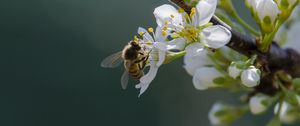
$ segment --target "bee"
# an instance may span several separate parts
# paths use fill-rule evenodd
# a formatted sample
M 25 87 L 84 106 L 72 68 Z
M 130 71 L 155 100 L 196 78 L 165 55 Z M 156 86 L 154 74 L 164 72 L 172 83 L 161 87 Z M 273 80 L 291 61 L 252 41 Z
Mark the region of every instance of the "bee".
M 126 89 L 127 85 L 128 85 L 129 75 L 134 79 L 137 80 L 141 78 L 144 74 L 143 69 L 144 69 L 146 65 L 148 60 L 149 55 L 150 54 L 145 52 L 146 47 L 143 45 L 137 40 L 132 40 L 126 45 L 122 51 L 115 53 L 107 57 L 101 62 L 101 66 L 105 68 L 114 68 L 118 66 L 124 61 L 124 64 L 125 70 L 121 78 L 121 85 L 123 89 Z

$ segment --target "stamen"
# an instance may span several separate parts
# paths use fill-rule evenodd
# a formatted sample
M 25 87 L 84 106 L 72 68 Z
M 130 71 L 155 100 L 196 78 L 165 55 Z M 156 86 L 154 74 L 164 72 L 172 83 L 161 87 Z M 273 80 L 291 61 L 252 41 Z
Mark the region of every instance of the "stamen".
M 135 35 L 134 37 L 134 41 L 139 41 L 138 37 Z
M 168 25 L 168 21 L 166 21 L 165 20 L 164 25 Z
M 165 36 L 167 35 L 167 31 L 163 30 L 162 31 L 162 35 Z
M 165 30 L 166 32 L 167 28 L 168 27 L 163 27 L 162 31 L 163 30 Z
M 191 10 L 190 17 L 193 17 L 196 13 L 196 8 L 194 6 Z
M 146 33 L 144 32 L 139 32 L 139 35 L 142 36 Z
M 153 33 L 154 31 L 152 27 L 149 27 L 148 30 L 148 32 Z

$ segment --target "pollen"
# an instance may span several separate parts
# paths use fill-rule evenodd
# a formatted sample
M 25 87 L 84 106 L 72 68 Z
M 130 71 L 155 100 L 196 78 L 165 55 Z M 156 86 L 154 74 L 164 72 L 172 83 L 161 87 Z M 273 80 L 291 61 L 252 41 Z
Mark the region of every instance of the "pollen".
M 163 27 L 162 31 L 163 30 L 165 30 L 165 32 L 168 28 L 167 27 Z
M 199 36 L 200 30 L 193 26 L 185 26 L 187 27 L 183 27 L 185 28 L 179 32 L 176 32 L 179 36 L 184 38 L 189 42 L 195 42 L 199 40 Z
M 167 31 L 163 30 L 162 31 L 162 35 L 165 36 L 167 35 Z
M 154 31 L 152 27 L 149 27 L 148 30 L 148 32 L 153 33 Z
M 146 33 L 144 32 L 139 32 L 139 35 L 142 36 Z
M 194 16 L 196 13 L 196 8 L 194 6 L 191 10 L 190 17 Z
M 138 41 L 139 40 L 137 36 L 135 34 L 134 39 L 134 41 Z
M 166 21 L 165 20 L 164 25 L 168 25 L 168 21 Z

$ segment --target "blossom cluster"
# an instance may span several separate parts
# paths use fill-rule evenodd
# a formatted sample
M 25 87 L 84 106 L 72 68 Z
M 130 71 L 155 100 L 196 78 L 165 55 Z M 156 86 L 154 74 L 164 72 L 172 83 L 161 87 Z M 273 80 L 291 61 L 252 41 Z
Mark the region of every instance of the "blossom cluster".
M 167 64 L 180 57 L 183 57 L 183 67 L 192 78 L 191 82 L 197 90 L 205 90 L 214 88 L 244 91 L 248 94 L 243 101 L 245 104 L 237 106 L 233 106 L 222 103 L 218 103 L 214 104 L 208 116 L 212 125 L 220 125 L 229 124 L 233 121 L 249 111 L 256 116 L 264 112 L 275 103 L 274 112 L 277 116 L 268 124 L 270 125 L 278 120 L 284 123 L 290 123 L 300 118 L 300 114 L 299 110 L 300 106 L 300 81 L 296 78 L 291 78 L 289 74 L 284 71 L 277 71 L 271 74 L 273 78 L 272 83 L 268 85 L 273 88 L 276 93 L 268 90 L 265 92 L 260 90 L 262 78 L 269 76 L 269 72 L 260 62 L 257 55 L 246 57 L 226 47 L 230 43 L 232 35 L 230 27 L 225 27 L 221 25 L 213 25 L 210 21 L 213 16 L 218 6 L 226 11 L 242 25 L 250 34 L 258 38 L 258 48 L 263 52 L 269 49 L 270 43 L 274 38 L 282 45 L 286 47 L 291 47 L 300 52 L 299 38 L 300 22 L 296 22 L 300 19 L 300 14 L 292 10 L 296 10 L 299 0 L 245 0 L 246 5 L 250 10 L 253 17 L 260 28 L 259 32 L 252 28 L 240 18 L 234 9 L 231 0 L 219 0 L 219 5 L 217 0 L 200 0 L 195 4 L 195 0 L 192 0 L 192 4 L 186 4 L 195 6 L 188 12 L 181 8 L 177 8 L 169 4 L 162 5 L 155 8 L 153 13 L 157 24 L 156 28 L 146 28 L 139 27 L 134 40 L 139 42 L 145 47 L 143 51 L 148 55 L 145 67 L 149 67 L 146 74 L 139 78 L 139 83 L 134 86 L 140 90 L 139 97 L 148 89 L 152 81 L 154 80 L 159 69 L 162 65 Z M 234 23 L 228 22 L 233 28 L 237 27 Z M 287 87 L 286 85 L 299 85 Z

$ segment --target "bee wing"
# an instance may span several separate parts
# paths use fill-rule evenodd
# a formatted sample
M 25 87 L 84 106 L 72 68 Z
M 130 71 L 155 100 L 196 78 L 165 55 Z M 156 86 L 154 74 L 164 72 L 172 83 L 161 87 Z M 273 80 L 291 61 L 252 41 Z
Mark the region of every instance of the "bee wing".
M 123 62 L 122 55 L 122 51 L 115 53 L 107 57 L 101 62 L 101 66 L 105 68 L 114 68 L 118 66 Z
M 126 70 L 125 70 L 121 78 L 121 84 L 123 90 L 124 88 L 124 91 L 127 87 L 129 79 L 129 72 Z

